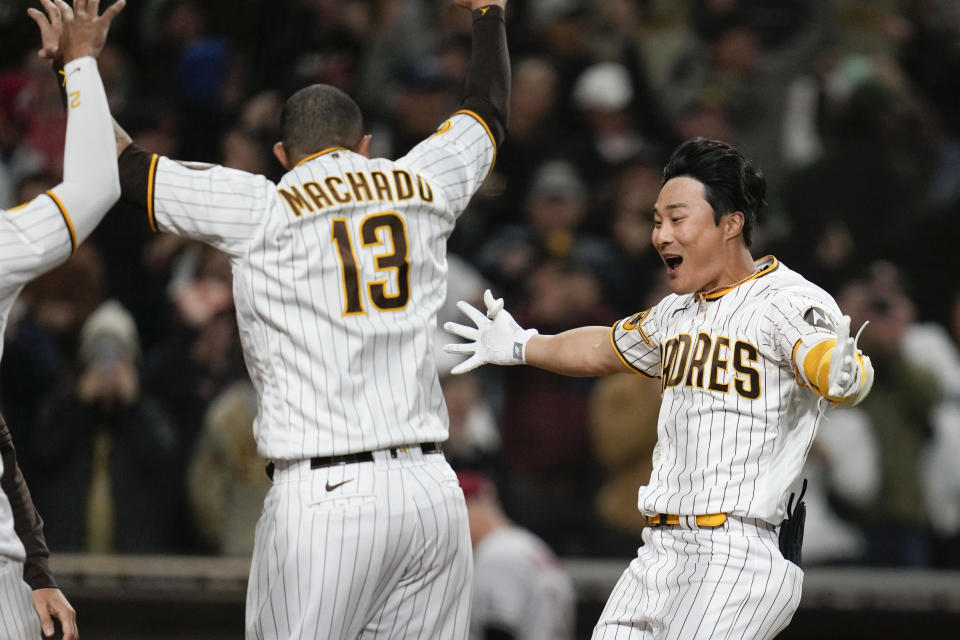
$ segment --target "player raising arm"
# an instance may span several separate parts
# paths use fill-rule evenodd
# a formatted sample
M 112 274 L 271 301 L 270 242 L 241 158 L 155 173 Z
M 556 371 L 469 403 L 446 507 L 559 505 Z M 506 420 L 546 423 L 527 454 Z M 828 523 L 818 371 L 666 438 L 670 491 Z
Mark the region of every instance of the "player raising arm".
M 120 0 L 98 17 L 98 0 L 76 0 L 73 8 L 61 1 L 42 0 L 46 14 L 35 9 L 27 9 L 40 28 L 43 43 L 39 56 L 62 61 L 68 109 L 62 183 L 32 201 L 0 214 L 0 336 L 4 331 L 12 305 L 25 283 L 64 261 L 89 234 L 120 195 L 114 142 L 106 97 L 95 59 L 104 44 L 110 23 L 125 4 Z M 0 415 L 0 623 L 4 638 L 12 640 L 33 640 L 54 635 L 53 617 L 59 620 L 65 640 L 75 640 L 78 636 L 75 612 L 60 591 L 48 567 L 49 554 L 43 534 L 43 522 L 37 513 L 19 468 L 9 430 Z
M 471 342 L 445 346 L 448 352 L 472 354 L 452 372 L 461 373 L 486 363 L 509 365 L 525 363 L 565 375 L 594 376 L 628 371 L 661 379 L 662 399 L 650 483 L 639 490 L 638 506 L 650 525 L 643 532 L 644 545 L 616 586 L 595 629 L 593 638 L 772 638 L 788 624 L 799 602 L 802 577 L 797 520 L 787 520 L 787 495 L 797 479 L 823 413 L 821 404 L 856 404 L 868 394 L 874 377 L 870 360 L 857 350 L 848 323 L 831 296 L 770 256 L 754 261 L 748 248 L 764 200 L 765 180 L 742 155 L 726 143 L 697 139 L 677 147 L 664 170 L 664 182 L 654 209 L 653 243 L 662 258 L 673 293 L 651 308 L 606 327 L 583 327 L 549 337 L 519 326 L 489 291 L 485 294 L 486 315 L 461 301 L 458 305 L 476 326 L 447 323 L 445 328 Z
M 332 85 L 309 85 L 290 96 L 284 105 L 275 155 L 286 171 L 277 185 L 262 176 L 218 166 L 181 162 L 140 149 L 117 127 L 122 197 L 139 207 L 152 229 L 203 241 L 225 252 L 231 261 L 235 305 L 245 361 L 260 402 L 254 428 L 259 453 L 270 462 L 271 487 L 256 532 L 247 597 L 246 634 L 247 639 L 387 637 L 465 639 L 471 596 L 472 561 L 465 504 L 454 474 L 440 451 L 447 436 L 447 419 L 433 354 L 437 310 L 446 298 L 446 242 L 462 212 L 491 169 L 506 129 L 510 76 L 502 0 L 456 0 L 473 14 L 472 53 L 461 107 L 431 135 L 397 161 L 368 157 L 369 141 L 358 104 Z

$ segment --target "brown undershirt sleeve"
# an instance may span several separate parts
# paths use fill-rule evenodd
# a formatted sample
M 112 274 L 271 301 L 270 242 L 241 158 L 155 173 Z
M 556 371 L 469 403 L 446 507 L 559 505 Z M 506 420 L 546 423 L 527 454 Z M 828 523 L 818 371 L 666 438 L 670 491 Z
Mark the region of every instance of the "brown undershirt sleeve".
M 0 478 L 0 487 L 8 499 L 13 512 L 14 528 L 26 551 L 26 558 L 24 566 L 24 580 L 32 589 L 49 588 L 57 588 L 57 584 L 49 567 L 49 553 L 43 533 L 43 521 L 36 509 L 17 462 L 15 449 L 9 429 L 0 415 L 0 455 L 3 461 L 3 472 Z
M 471 110 L 484 120 L 496 140 L 497 146 L 501 144 L 506 134 L 509 111 L 511 76 L 503 9 L 494 5 L 473 10 L 473 31 L 472 50 L 462 107 Z

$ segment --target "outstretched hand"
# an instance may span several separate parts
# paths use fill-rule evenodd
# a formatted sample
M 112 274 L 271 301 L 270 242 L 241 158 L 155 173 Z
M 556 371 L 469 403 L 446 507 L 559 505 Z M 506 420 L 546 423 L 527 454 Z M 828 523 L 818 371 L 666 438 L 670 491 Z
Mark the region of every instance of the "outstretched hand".
M 484 364 L 515 365 L 525 363 L 524 351 L 526 343 L 530 338 L 538 333 L 536 329 L 523 329 L 503 307 L 503 298 L 494 298 L 489 288 L 484 294 L 484 301 L 486 308 L 486 315 L 465 301 L 459 301 L 456 306 L 474 323 L 475 327 L 449 322 L 444 324 L 444 330 L 473 342 L 448 344 L 443 347 L 445 352 L 459 354 L 473 354 L 450 371 L 454 374 L 465 373 Z
M 62 0 L 41 0 L 45 13 L 33 8 L 27 10 L 28 15 L 37 23 L 41 33 L 41 47 L 38 51 L 39 57 L 65 63 L 78 58 L 88 56 L 97 57 L 105 44 L 108 31 L 112 21 L 125 6 L 126 0 L 119 0 L 99 15 L 99 0 L 75 0 L 72 8 Z

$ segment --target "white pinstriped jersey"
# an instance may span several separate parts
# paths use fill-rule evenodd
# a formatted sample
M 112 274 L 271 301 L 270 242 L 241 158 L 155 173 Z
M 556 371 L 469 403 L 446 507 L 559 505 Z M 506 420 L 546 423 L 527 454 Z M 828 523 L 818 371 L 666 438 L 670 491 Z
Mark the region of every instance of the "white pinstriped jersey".
M 658 437 L 649 484 L 640 488 L 637 506 L 645 514 L 665 513 L 687 515 L 724 513 L 757 518 L 776 524 L 784 519 L 787 490 L 798 477 L 822 415 L 819 395 L 809 388 L 799 358 L 816 343 L 836 337 L 834 328 L 842 314 L 831 296 L 770 256 L 756 262 L 760 270 L 745 282 L 697 300 L 693 294 L 668 296 L 650 310 L 615 323 L 611 339 L 626 364 L 642 374 L 661 378 L 662 400 L 658 423 Z
M 106 95 L 93 58 L 85 57 L 66 63 L 64 70 L 70 107 L 66 136 L 63 182 L 46 193 L 18 207 L 0 211 L 0 358 L 10 312 L 17 297 L 26 283 L 63 262 L 90 233 L 119 195 L 115 145 Z M 25 555 L 23 545 L 15 533 L 11 507 L 6 495 L 0 490 L 0 555 L 22 561 Z M 0 474 L 4 464 L 0 459 Z
M 573 583 L 553 553 L 543 541 L 525 529 L 511 525 L 498 528 L 481 539 L 474 549 L 474 595 L 470 618 L 471 640 L 485 640 L 487 629 L 497 629 L 508 632 L 517 640 L 568 640 L 574 638 L 576 601 Z
M 22 207 L 0 212 L 0 357 L 3 351 L 3 341 L 10 312 L 17 297 L 25 284 L 68 257 L 71 251 L 71 237 L 60 209 L 51 197 L 45 195 L 36 198 Z M 0 556 L 24 561 L 25 551 L 20 540 L 15 534 L 11 506 L 6 495 L 0 490 Z M 3 473 L 3 463 L 0 459 L 0 473 Z
M 342 148 L 328 149 L 299 162 L 276 186 L 263 177 L 221 167 L 192 168 L 161 157 L 151 171 L 152 202 L 147 206 L 153 228 L 203 240 L 228 254 L 232 260 L 237 317 L 247 366 L 260 398 L 260 409 L 254 428 L 260 454 L 269 459 L 291 459 L 356 452 L 447 438 L 447 417 L 434 365 L 433 346 L 437 311 L 445 298 L 446 242 L 457 219 L 492 167 L 496 148 L 487 126 L 471 111 L 455 113 L 438 131 L 397 161 L 370 159 Z

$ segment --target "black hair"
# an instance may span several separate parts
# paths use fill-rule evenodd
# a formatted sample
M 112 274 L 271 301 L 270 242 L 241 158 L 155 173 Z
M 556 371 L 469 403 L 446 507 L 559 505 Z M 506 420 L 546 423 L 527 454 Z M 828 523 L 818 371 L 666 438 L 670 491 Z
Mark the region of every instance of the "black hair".
M 766 182 L 762 172 L 754 168 L 748 160 L 732 146 L 724 142 L 699 138 L 695 138 L 682 143 L 672 154 L 663 171 L 664 183 L 675 177 L 687 176 L 704 184 L 704 197 L 713 209 L 715 224 L 719 225 L 722 215 L 733 212 L 742 212 L 744 219 L 742 234 L 747 247 L 751 245 L 753 232 L 765 203 Z
M 363 137 L 363 118 L 359 107 L 350 96 L 333 86 L 324 84 L 314 84 L 295 92 L 285 103 L 282 111 L 280 129 L 283 146 L 289 156 L 306 156 L 333 147 L 355 148 Z

